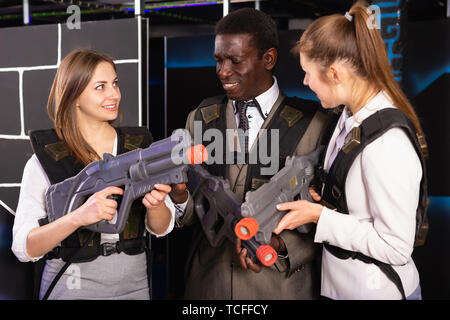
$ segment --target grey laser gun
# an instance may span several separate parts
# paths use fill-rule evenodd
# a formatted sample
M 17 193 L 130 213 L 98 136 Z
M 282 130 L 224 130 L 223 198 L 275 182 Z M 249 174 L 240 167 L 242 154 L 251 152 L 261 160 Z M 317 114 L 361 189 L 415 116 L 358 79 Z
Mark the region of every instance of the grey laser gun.
M 313 201 L 309 192 L 310 183 L 314 177 L 315 168 L 318 164 L 320 154 L 324 147 L 320 147 L 309 154 L 302 156 L 287 157 L 285 166 L 266 183 L 256 190 L 247 192 L 245 197 L 245 201 L 241 206 L 241 213 L 244 218 L 239 221 L 236 226 L 236 236 L 243 240 L 247 240 L 254 237 L 259 244 L 266 244 L 270 243 L 273 231 L 276 227 L 281 219 L 287 212 L 281 212 L 277 210 L 276 206 L 281 203 L 299 200 L 306 200 Z M 308 233 L 312 227 L 312 223 L 299 226 L 297 230 L 302 233 Z
M 134 200 L 142 197 L 153 189 L 155 184 L 178 184 L 187 182 L 187 170 L 190 164 L 206 161 L 207 156 L 206 149 L 203 145 L 191 146 L 191 138 L 188 132 L 184 130 L 177 130 L 168 138 L 154 142 L 147 148 L 134 150 L 114 157 L 110 154 L 104 154 L 103 159 L 91 163 L 76 175 L 61 182 L 50 186 L 46 193 L 46 206 L 49 223 L 54 221 L 80 207 L 93 194 L 109 186 L 115 186 L 124 189 L 124 193 L 117 211 L 112 221 L 102 220 L 94 224 L 82 227 L 92 231 L 104 233 L 118 233 L 122 232 L 126 224 L 131 206 Z

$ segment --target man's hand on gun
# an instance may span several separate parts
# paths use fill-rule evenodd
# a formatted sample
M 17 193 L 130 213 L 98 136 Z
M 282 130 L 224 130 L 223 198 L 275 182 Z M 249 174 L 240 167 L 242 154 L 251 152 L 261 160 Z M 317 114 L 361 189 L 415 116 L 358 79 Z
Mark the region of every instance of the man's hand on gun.
M 262 264 L 258 261 L 255 262 L 247 256 L 247 249 L 242 247 L 242 241 L 237 237 L 236 246 L 236 252 L 239 256 L 241 267 L 245 270 L 249 269 L 258 274 L 263 268 Z M 286 251 L 286 247 L 284 242 L 281 237 L 275 236 L 277 235 L 272 235 L 270 246 L 278 253 Z
M 170 196 L 173 202 L 178 204 L 186 202 L 188 198 L 187 188 L 186 184 L 176 184 L 172 186 L 172 191 L 170 192 Z

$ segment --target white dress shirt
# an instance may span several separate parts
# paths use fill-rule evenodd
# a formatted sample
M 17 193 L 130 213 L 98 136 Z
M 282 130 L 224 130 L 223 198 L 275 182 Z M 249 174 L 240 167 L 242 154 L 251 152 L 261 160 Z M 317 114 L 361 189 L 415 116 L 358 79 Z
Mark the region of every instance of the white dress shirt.
M 258 133 L 262 126 L 265 120 L 261 115 L 256 106 L 252 106 L 247 108 L 247 112 L 246 113 L 248 121 L 249 127 L 248 133 L 249 139 L 249 150 L 250 150 L 257 137 Z M 265 117 L 267 117 L 276 101 L 279 95 L 279 89 L 276 77 L 273 77 L 274 81 L 273 85 L 269 89 L 258 96 L 254 99 L 260 104 L 261 110 Z M 233 105 L 235 108 L 235 116 L 237 128 L 239 125 L 239 114 L 236 110 L 236 101 L 233 101 Z
M 38 220 L 46 217 L 45 198 L 46 191 L 50 185 L 50 182 L 36 155 L 34 153 L 25 166 L 21 184 L 20 194 L 13 227 L 13 235 L 12 250 L 18 259 L 23 262 L 36 261 L 43 257 L 30 257 L 27 252 L 26 247 L 27 238 L 30 231 L 35 228 L 39 227 Z M 174 226 L 175 209 L 174 205 L 169 196 L 166 196 L 165 203 L 172 215 L 170 223 L 166 231 L 161 234 L 156 234 L 147 228 L 147 218 L 145 218 L 145 224 L 148 231 L 157 237 L 161 237 L 171 232 Z M 101 233 L 101 243 L 108 242 L 114 242 L 119 240 L 119 234 L 107 234 Z M 113 155 L 117 155 L 117 135 L 116 137 L 113 149 Z
M 315 242 L 327 242 L 332 245 L 348 250 L 355 251 L 392 265 L 401 278 L 406 296 L 410 295 L 419 285 L 419 275 L 411 256 L 414 243 L 416 210 L 418 205 L 422 172 L 420 160 L 406 133 L 401 128 L 392 128 L 370 144 L 358 155 L 350 168 L 345 185 L 349 214 L 342 214 L 324 207 L 317 225 Z M 322 257 L 322 279 L 321 294 L 332 299 L 402 299 L 399 290 L 375 265 L 352 259 L 340 260 L 324 249 Z M 344 111 L 330 141 L 325 158 L 325 171 L 331 167 L 330 157 L 335 147 L 336 141 L 341 127 L 348 132 L 378 110 L 395 107 L 384 92 L 380 92 L 353 116 L 348 116 Z M 336 147 L 340 149 L 343 143 L 342 139 Z
M 271 87 L 266 91 L 256 97 L 255 98 L 259 104 L 261 108 L 261 110 L 265 117 L 268 116 L 272 108 L 279 96 L 280 92 L 277 82 L 276 76 L 272 76 L 274 81 Z M 257 137 L 258 133 L 262 126 L 265 120 L 261 115 L 257 108 L 252 106 L 253 107 L 248 107 L 246 113 L 248 120 L 249 127 L 248 131 L 249 141 L 249 150 L 250 150 Z M 176 212 L 176 217 L 179 218 L 183 215 L 190 197 L 189 191 L 187 200 L 183 203 L 179 204 L 175 204 Z M 235 113 L 236 127 L 240 126 L 239 125 L 239 114 L 236 110 L 236 102 L 237 101 L 233 100 L 233 105 L 235 109 Z

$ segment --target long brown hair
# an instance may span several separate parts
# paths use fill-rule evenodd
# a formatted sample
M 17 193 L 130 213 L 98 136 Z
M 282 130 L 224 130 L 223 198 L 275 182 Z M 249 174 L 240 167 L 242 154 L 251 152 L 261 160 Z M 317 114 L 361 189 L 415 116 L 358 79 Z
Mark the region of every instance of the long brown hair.
M 69 150 L 69 154 L 78 161 L 86 165 L 93 161 L 100 159 L 100 157 L 88 143 L 84 139 L 79 129 L 76 114 L 76 101 L 87 86 L 92 77 L 97 66 L 101 62 L 109 62 L 116 71 L 115 63 L 110 57 L 91 50 L 75 50 L 68 54 L 61 62 L 54 79 L 49 96 L 47 106 L 47 111 L 54 124 L 55 130 L 58 136 L 67 146 Z M 120 119 L 119 124 L 121 119 L 122 113 L 119 106 Z
M 326 70 L 334 61 L 341 61 L 349 64 L 358 76 L 374 85 L 376 89 L 385 91 L 392 100 L 393 104 L 407 116 L 413 123 L 417 132 L 422 133 L 420 122 L 412 106 L 396 81 L 392 72 L 384 44 L 379 30 L 368 24 L 370 20 L 370 13 L 364 1 L 359 1 L 350 8 L 349 13 L 352 17 L 352 22 L 343 15 L 336 14 L 322 17 L 314 21 L 304 32 L 294 48 L 297 52 L 301 52 L 321 66 L 322 70 Z

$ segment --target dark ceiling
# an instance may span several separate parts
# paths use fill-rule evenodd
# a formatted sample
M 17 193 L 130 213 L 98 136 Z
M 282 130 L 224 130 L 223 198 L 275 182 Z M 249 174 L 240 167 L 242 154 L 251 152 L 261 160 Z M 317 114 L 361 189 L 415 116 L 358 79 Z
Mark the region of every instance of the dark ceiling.
M 70 14 L 66 12 L 69 5 L 76 5 L 81 9 L 81 21 L 125 18 L 134 16 L 133 7 L 134 0 L 28 0 L 30 11 L 30 25 L 58 23 L 66 21 Z M 212 4 L 211 1 L 150 1 L 146 0 L 145 4 L 146 8 L 144 16 L 150 18 L 151 25 L 158 26 L 214 25 L 222 16 L 222 4 Z M 276 19 L 281 30 L 287 28 L 289 20 L 295 18 L 306 18 L 313 19 L 319 16 L 339 12 L 345 13 L 355 0 L 265 0 L 260 2 L 260 8 Z M 424 19 L 439 19 L 446 18 L 447 0 L 405 0 L 409 18 L 417 20 Z M 0 27 L 18 26 L 23 25 L 23 0 L 0 0 Z M 242 7 L 254 7 L 254 1 L 232 1 L 230 10 Z M 204 5 L 197 5 L 200 2 Z

